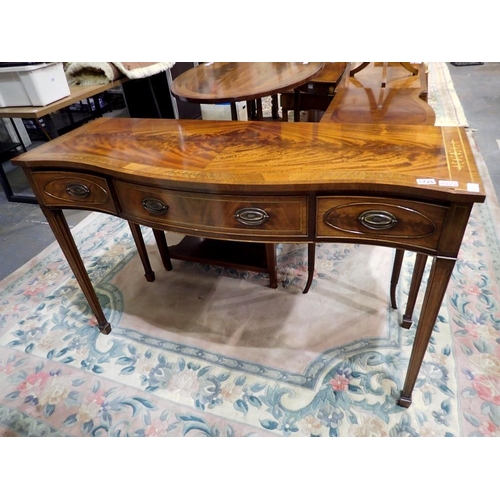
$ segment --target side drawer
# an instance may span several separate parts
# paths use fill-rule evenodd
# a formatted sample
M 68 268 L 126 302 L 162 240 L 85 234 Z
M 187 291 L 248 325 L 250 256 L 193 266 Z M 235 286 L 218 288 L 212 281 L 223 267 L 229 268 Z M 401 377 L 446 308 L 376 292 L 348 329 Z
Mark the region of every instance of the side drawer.
M 260 238 L 307 237 L 307 198 L 292 196 L 275 197 L 265 196 L 234 196 L 186 193 L 132 184 L 116 180 L 115 185 L 123 213 L 138 222 L 160 223 L 165 228 L 193 233 L 198 232 L 214 236 L 247 236 Z
M 99 176 L 69 172 L 32 172 L 32 177 L 37 187 L 43 203 L 49 206 L 56 206 L 96 210 L 100 210 L 116 214 L 117 210 L 107 180 Z
M 444 206 L 401 199 L 361 197 L 321 197 L 317 197 L 317 238 L 347 238 L 352 237 L 360 240 L 396 242 L 432 250 L 437 249 L 443 225 L 448 208 Z

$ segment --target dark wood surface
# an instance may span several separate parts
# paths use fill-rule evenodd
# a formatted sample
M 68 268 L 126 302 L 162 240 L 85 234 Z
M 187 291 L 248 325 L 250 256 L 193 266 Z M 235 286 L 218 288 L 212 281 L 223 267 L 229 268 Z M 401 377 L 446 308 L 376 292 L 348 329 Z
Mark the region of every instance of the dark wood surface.
M 349 64 L 345 62 L 326 62 L 320 72 L 315 75 L 306 85 L 311 88 L 316 86 L 334 84 L 338 84 L 342 78 Z M 301 86 L 301 90 L 304 90 Z
M 283 121 L 288 121 L 288 110 L 294 110 L 296 114 L 303 110 L 316 110 L 325 111 L 328 107 L 345 73 L 349 66 L 347 62 L 326 62 L 322 70 L 318 73 L 305 84 L 292 90 L 282 92 L 280 96 L 281 100 L 282 114 Z M 295 116 L 293 121 L 300 121 Z
M 398 88 L 422 88 L 426 87 L 425 77 L 427 69 L 425 64 L 421 63 L 411 65 L 418 72 L 415 74 L 404 67 L 403 63 L 395 62 L 388 63 L 378 62 L 370 63 L 360 71 L 356 73 L 348 79 L 348 83 L 354 86 L 367 88 L 377 86 L 377 87 Z M 351 66 L 351 70 L 356 69 Z
M 414 67 L 417 74 L 410 72 L 408 68 L 400 63 L 370 63 L 354 76 L 344 78 L 338 88 L 335 96 L 321 119 L 322 122 L 346 123 L 362 123 L 369 124 L 374 123 L 404 125 L 433 125 L 435 121 L 435 112 L 427 102 L 428 79 L 427 70 L 424 64 L 419 64 Z
M 66 172 L 84 167 L 86 174 L 97 173 L 135 182 L 139 179 L 152 186 L 187 189 L 212 193 L 290 193 L 315 190 L 358 191 L 396 195 L 401 194 L 427 199 L 481 201 L 484 197 L 483 191 L 476 192 L 468 190 L 468 183 L 480 183 L 480 176 L 464 129 L 460 127 L 406 126 L 351 124 L 203 121 L 114 118 L 101 118 L 63 136 L 16 157 L 12 163 L 30 168 L 49 167 L 52 172 Z M 440 186 L 439 180 L 456 182 L 458 186 Z M 433 179 L 435 184 L 419 184 L 417 179 Z
M 308 81 L 323 68 L 324 63 L 310 62 L 306 63 L 295 62 L 214 62 L 212 63 L 204 63 L 187 71 L 175 79 L 171 87 L 172 94 L 178 99 L 190 102 L 213 104 L 251 100 L 275 94 L 287 89 L 297 87 Z
M 346 123 L 369 123 L 434 125 L 435 121 L 435 114 L 432 108 L 420 97 L 420 89 L 372 88 L 358 88 L 350 87 L 339 89 L 335 97 L 332 101 L 321 119 L 322 122 Z
M 310 271 L 314 263 L 314 242 L 344 242 L 380 245 L 411 250 L 434 257 L 399 405 L 410 406 L 412 393 L 457 256 L 473 204 L 484 201 L 485 193 L 464 128 L 407 125 L 259 122 L 227 122 L 115 119 L 100 119 L 16 158 L 13 162 L 23 167 L 55 235 L 96 317 L 102 333 L 110 333 L 111 327 L 106 319 L 64 217 L 62 208 L 75 208 L 108 212 L 134 223 L 151 226 L 160 241 L 163 230 L 179 230 L 191 236 L 237 241 L 264 242 L 268 250 L 276 242 L 309 242 Z M 165 267 L 170 263 L 166 254 Z M 310 273 L 306 287 L 310 287 Z
M 232 267 L 241 269 L 245 269 L 256 272 L 268 272 L 267 265 L 265 245 L 254 243 L 244 243 L 233 241 L 225 241 L 188 236 L 179 243 L 169 247 L 169 252 L 172 259 L 178 259 L 195 262 L 200 262 L 204 263 L 208 260 L 217 266 Z

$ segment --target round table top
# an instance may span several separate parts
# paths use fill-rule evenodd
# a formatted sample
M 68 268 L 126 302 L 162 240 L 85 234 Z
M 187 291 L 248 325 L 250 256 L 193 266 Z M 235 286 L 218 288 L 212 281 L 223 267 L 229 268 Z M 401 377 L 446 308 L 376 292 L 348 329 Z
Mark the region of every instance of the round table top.
M 215 62 L 201 64 L 179 75 L 172 83 L 171 92 L 175 97 L 182 101 L 199 103 L 213 104 L 251 100 L 275 94 L 285 90 L 297 87 L 307 82 L 323 69 L 324 63 L 306 62 Z

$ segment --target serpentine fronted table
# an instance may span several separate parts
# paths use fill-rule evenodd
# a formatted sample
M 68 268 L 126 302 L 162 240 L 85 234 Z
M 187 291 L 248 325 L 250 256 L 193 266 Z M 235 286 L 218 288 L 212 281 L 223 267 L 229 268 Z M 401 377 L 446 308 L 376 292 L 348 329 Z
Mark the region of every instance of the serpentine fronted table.
M 415 382 L 454 266 L 473 204 L 484 202 L 485 196 L 473 155 L 464 128 L 424 126 L 261 122 L 163 120 L 101 118 L 18 157 L 13 162 L 23 167 L 46 217 L 104 333 L 111 331 L 63 214 L 65 207 L 105 212 L 162 231 L 167 230 L 222 240 L 271 243 L 288 242 L 316 243 L 341 242 L 378 245 L 417 252 L 434 257 L 429 277 L 404 385 L 398 404 L 409 407 Z

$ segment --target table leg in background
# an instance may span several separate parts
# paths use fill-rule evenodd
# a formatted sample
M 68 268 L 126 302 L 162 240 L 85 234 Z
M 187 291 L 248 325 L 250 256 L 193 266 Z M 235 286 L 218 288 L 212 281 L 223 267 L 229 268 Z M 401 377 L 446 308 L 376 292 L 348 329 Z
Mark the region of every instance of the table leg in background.
M 276 245 L 272 243 L 270 244 L 265 244 L 267 260 L 267 264 L 269 275 L 270 282 L 269 287 L 276 289 L 278 286 L 277 278 L 276 259 Z
M 145 271 L 145 277 L 148 282 L 153 282 L 155 279 L 155 274 L 151 267 L 144 241 L 140 226 L 137 224 L 129 222 L 129 226 L 139 254 L 142 263 Z
M 171 271 L 173 268 L 170 257 L 168 246 L 166 239 L 165 232 L 162 230 L 153 229 L 153 233 L 155 238 L 160 255 L 164 267 L 167 271 Z
M 235 102 L 231 102 L 230 104 L 231 114 L 231 119 L 234 121 L 238 121 L 238 117 L 236 104 Z
M 316 243 L 308 243 L 308 279 L 305 287 L 302 294 L 306 294 L 309 290 L 312 284 L 314 275 L 315 263 L 315 255 Z
M 390 288 L 391 306 L 393 309 L 397 309 L 396 290 L 404 257 L 404 250 L 396 249 L 391 280 Z
M 427 260 L 427 256 L 423 254 L 417 253 L 414 266 L 408 300 L 401 327 L 408 329 L 412 326 L 412 318 L 415 305 L 426 264 Z

